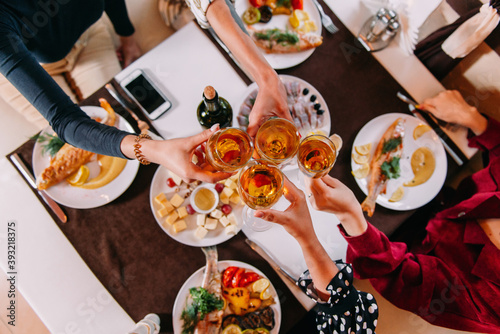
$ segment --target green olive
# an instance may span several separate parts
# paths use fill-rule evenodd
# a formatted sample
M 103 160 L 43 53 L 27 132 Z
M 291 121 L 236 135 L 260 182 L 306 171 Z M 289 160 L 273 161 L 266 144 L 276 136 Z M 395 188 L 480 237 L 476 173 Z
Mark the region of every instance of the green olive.
M 250 7 L 243 13 L 242 18 L 245 23 L 249 25 L 252 25 L 259 22 L 261 18 L 261 14 L 258 8 L 252 7 Z

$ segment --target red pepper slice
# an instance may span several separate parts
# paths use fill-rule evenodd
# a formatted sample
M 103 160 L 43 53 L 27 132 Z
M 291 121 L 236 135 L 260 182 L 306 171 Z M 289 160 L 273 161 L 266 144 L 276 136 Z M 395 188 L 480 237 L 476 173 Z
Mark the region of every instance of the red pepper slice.
M 232 279 L 232 287 L 240 287 L 240 282 L 245 272 L 245 269 L 243 268 L 238 268 L 238 269 L 234 275 Z
M 224 286 L 227 287 L 233 287 L 232 284 L 232 280 L 235 274 L 239 268 L 237 267 L 231 266 L 227 268 L 224 270 L 223 275 L 222 281 Z
M 240 282 L 240 287 L 245 287 L 254 282 L 258 280 L 260 277 L 257 273 L 253 272 L 246 272 Z
M 291 0 L 291 4 L 293 9 L 295 10 L 296 9 L 303 10 L 303 0 Z

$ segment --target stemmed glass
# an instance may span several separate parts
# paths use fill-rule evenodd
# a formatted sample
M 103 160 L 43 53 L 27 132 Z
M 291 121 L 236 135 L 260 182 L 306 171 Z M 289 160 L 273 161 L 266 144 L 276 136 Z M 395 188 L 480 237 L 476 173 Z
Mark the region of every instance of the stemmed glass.
M 267 160 L 281 167 L 283 166 L 293 158 L 297 152 L 299 146 L 300 138 L 299 132 L 293 123 L 285 119 L 279 118 L 271 118 L 260 127 L 256 135 L 255 144 L 256 150 L 261 159 Z
M 238 191 L 241 198 L 246 205 L 243 211 L 243 220 L 245 224 L 256 231 L 264 231 L 272 227 L 271 223 L 259 218 L 254 217 L 255 210 L 262 209 L 266 209 L 272 207 L 280 198 L 283 192 L 284 181 L 284 177 L 279 167 L 266 160 L 259 159 L 252 160 L 239 171 L 238 182 Z
M 318 134 L 314 134 L 305 138 L 299 145 L 297 157 L 299 168 L 305 175 L 314 178 L 320 178 L 328 174 L 334 165 L 338 154 L 338 150 L 335 144 L 326 136 Z
M 210 137 L 206 144 L 205 152 L 208 163 L 218 170 L 226 172 L 232 172 L 241 168 L 251 159 L 253 152 L 253 147 L 251 137 L 244 131 L 237 128 L 225 128 L 217 131 Z

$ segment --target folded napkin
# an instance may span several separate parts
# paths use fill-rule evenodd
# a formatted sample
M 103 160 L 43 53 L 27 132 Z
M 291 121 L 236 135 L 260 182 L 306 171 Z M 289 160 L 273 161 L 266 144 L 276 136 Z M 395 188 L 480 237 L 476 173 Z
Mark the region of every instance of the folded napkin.
M 459 26 L 442 44 L 442 48 L 445 53 L 453 59 L 465 57 L 467 55 L 479 45 L 494 30 L 500 21 L 500 16 L 496 9 L 488 4 L 484 4 L 480 9 L 479 13 L 470 18 Z
M 432 12 L 440 5 L 443 0 L 362 0 L 362 3 L 374 13 L 375 13 L 381 8 L 385 8 L 393 10 L 398 14 L 401 29 L 397 40 L 399 45 L 408 55 L 412 55 L 418 41 L 419 29 Z

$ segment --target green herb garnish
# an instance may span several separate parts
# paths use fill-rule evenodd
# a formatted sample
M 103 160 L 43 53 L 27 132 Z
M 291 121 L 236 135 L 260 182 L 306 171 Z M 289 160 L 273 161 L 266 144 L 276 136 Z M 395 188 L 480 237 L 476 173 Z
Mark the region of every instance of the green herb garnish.
M 256 32 L 255 37 L 260 40 L 276 41 L 278 44 L 287 45 L 287 44 L 294 45 L 299 43 L 299 37 L 295 33 L 287 31 L 282 31 L 276 28 L 277 29 L 270 29 L 263 32 Z
M 46 155 L 47 153 L 52 157 L 54 157 L 60 149 L 65 143 L 65 142 L 55 135 L 51 135 L 47 134 L 39 133 L 30 138 L 33 139 L 42 144 L 42 155 Z
M 400 174 L 400 166 L 399 161 L 400 163 L 400 157 L 393 157 L 389 162 L 385 161 L 381 166 L 381 170 L 384 175 L 389 179 L 395 179 L 399 178 Z
M 194 287 L 189 290 L 193 302 L 189 305 L 182 311 L 181 318 L 184 321 L 182 334 L 190 334 L 194 332 L 198 319 L 203 320 L 205 315 L 215 310 L 221 310 L 224 305 L 224 301 L 218 298 L 213 294 L 209 293 L 206 289 L 199 287 Z
M 393 150 L 397 148 L 402 142 L 402 136 L 396 138 L 392 138 L 384 142 L 384 145 L 382 150 L 382 154 L 384 154 Z
M 286 7 L 288 8 L 292 7 L 291 2 L 291 0 L 277 0 L 276 4 L 278 8 L 279 7 Z

